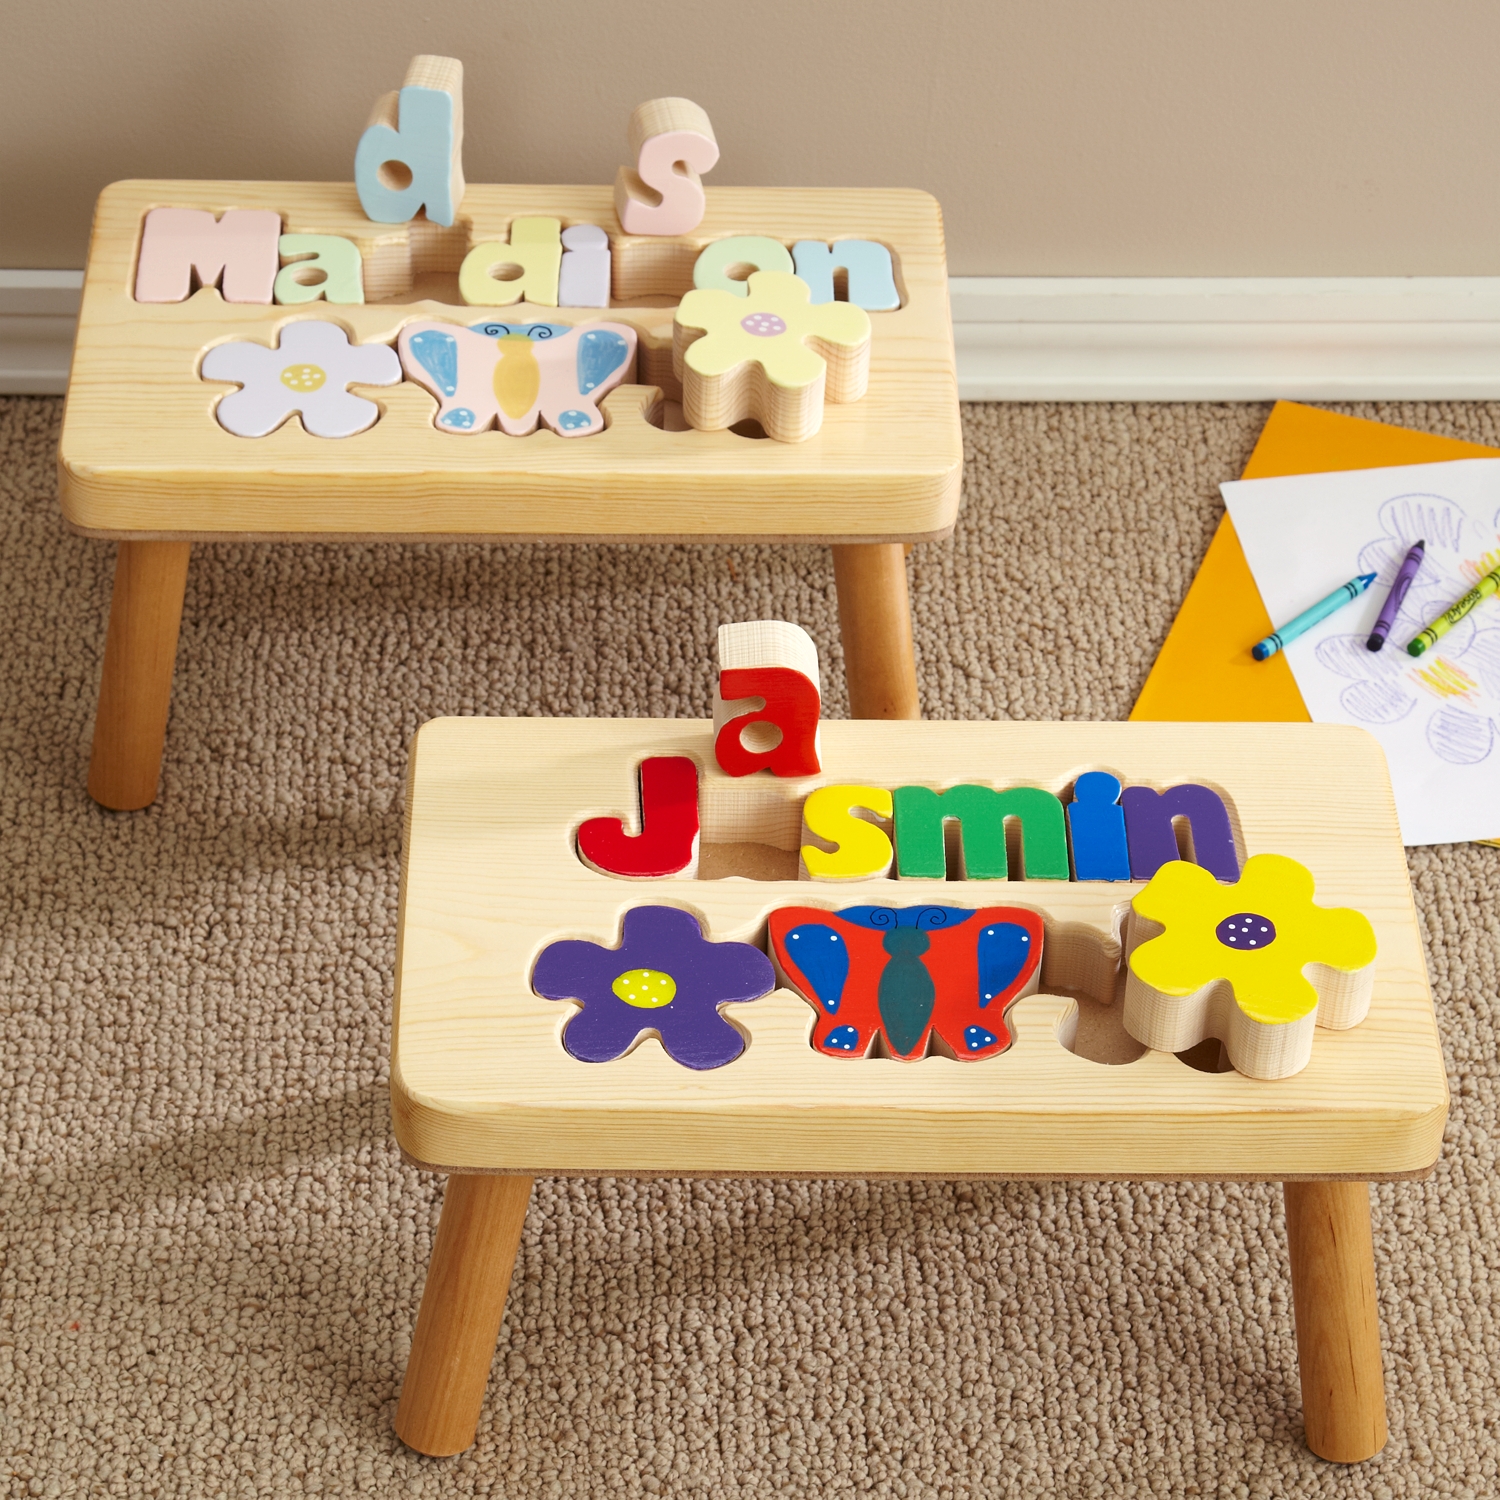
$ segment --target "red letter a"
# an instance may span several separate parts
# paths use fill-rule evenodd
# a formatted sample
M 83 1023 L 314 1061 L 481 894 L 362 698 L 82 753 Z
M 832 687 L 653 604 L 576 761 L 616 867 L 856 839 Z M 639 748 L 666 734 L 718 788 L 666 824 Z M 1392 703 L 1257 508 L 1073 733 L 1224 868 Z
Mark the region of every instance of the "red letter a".
M 805 674 L 786 667 L 763 666 L 721 670 L 719 693 L 725 703 L 758 696 L 766 701 L 762 709 L 741 714 L 721 724 L 715 740 L 715 755 L 721 770 L 733 777 L 741 777 L 766 768 L 779 777 L 801 777 L 819 772 L 818 739 L 820 696 L 817 687 Z M 780 731 L 781 739 L 771 750 L 757 751 L 746 748 L 741 735 L 746 728 L 757 723 L 768 723 Z

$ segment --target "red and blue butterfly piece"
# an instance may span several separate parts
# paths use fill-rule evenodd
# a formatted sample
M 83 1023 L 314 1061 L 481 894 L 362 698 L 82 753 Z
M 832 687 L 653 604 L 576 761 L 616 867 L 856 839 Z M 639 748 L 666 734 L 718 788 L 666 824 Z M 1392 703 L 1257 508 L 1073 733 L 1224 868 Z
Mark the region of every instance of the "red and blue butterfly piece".
M 964 908 L 928 905 L 911 907 L 857 906 L 834 912 L 808 907 L 784 908 L 768 918 L 772 953 L 780 972 L 819 1012 L 812 1040 L 815 1050 L 833 1058 L 883 1055 L 916 1060 L 937 1049 L 959 1059 L 979 1059 L 1003 1052 L 1012 1041 L 1005 1014 L 1013 1002 L 1037 987 L 1044 935 L 1039 914 L 1015 907 Z

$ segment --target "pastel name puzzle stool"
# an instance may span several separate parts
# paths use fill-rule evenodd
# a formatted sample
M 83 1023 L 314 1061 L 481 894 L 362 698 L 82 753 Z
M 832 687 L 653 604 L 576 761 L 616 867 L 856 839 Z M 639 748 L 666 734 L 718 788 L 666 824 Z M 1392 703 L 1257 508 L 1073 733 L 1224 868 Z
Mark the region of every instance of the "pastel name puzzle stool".
M 1424 1177 L 1437 1160 L 1448 1106 L 1445 1072 L 1388 774 L 1375 740 L 1341 725 L 822 723 L 816 776 L 727 775 L 717 766 L 710 722 L 465 719 L 432 720 L 415 737 L 409 776 L 391 1078 L 394 1133 L 409 1163 L 450 1175 L 395 1425 L 404 1442 L 427 1455 L 455 1454 L 473 1442 L 534 1175 L 786 1176 L 1283 1182 L 1307 1445 L 1328 1460 L 1360 1462 L 1383 1447 L 1386 1428 L 1368 1182 Z M 844 881 L 808 877 L 834 844 L 895 840 L 892 874 Z M 624 841 L 646 838 L 666 807 L 672 822 L 654 831 L 691 847 L 663 878 L 618 878 Z M 905 876 L 935 830 L 949 829 L 946 875 Z M 1167 1024 L 1199 1045 L 1184 1059 L 1142 1035 Z M 963 788 L 955 823 L 926 812 L 947 788 Z M 584 824 L 597 853 L 613 864 L 590 866 L 578 852 Z M 827 813 L 864 807 L 858 828 Z
M 702 222 L 673 238 L 623 232 L 611 187 L 468 186 L 451 222 L 373 223 L 351 184 L 131 181 L 107 187 L 97 205 L 60 447 L 60 506 L 74 531 L 119 544 L 88 790 L 106 808 L 143 808 L 156 797 L 191 546 L 210 541 L 446 541 L 819 542 L 831 544 L 852 712 L 860 718 L 915 718 L 919 714 L 903 547 L 949 534 L 958 512 L 962 451 L 941 216 L 935 199 L 917 191 L 708 188 Z M 829 398 L 816 431 L 777 442 L 747 428 L 698 431 L 684 419 L 684 363 L 700 362 L 710 338 L 674 350 L 674 320 L 706 248 L 751 235 L 791 263 L 844 242 L 886 249 L 901 289 L 871 314 L 843 301 L 811 311 L 871 328 L 850 374 L 831 345 Z M 488 262 L 529 257 L 545 234 L 558 234 L 565 286 L 612 277 L 607 308 L 510 301 Z M 576 366 L 586 387 L 589 350 L 616 372 L 572 408 L 553 387 Z M 751 354 L 771 350 L 787 323 L 747 301 Z M 270 266 L 259 280 L 242 273 L 243 241 L 269 245 Z M 502 426 L 542 411 L 543 431 L 483 431 L 497 402 Z M 214 241 L 219 264 L 180 247 L 193 232 Z M 480 343 L 493 365 L 476 375 L 467 350 Z M 474 304 L 474 281 L 501 306 Z M 833 295 L 833 272 L 824 266 L 819 295 Z M 835 394 L 836 373 L 863 395 Z

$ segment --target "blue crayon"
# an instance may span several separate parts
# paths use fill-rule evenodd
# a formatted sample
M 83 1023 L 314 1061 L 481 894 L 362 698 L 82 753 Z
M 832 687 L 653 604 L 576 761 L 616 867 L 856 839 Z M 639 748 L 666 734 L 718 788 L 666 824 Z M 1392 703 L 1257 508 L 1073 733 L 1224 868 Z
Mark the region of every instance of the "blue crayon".
M 1251 653 L 1258 662 L 1268 659 L 1315 625 L 1365 592 L 1377 576 L 1374 572 L 1357 576 L 1337 589 L 1254 646 Z

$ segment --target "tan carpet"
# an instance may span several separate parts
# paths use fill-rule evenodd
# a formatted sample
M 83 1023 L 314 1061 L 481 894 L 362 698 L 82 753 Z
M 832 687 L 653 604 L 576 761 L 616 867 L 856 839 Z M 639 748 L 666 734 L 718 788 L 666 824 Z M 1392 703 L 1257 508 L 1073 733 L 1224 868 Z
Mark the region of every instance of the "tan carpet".
M 0 400 L 0 635 L 6 690 L 0 721 L 0 1213 L 6 1238 L 0 1347 L 0 1491 L 19 1496 L 679 1496 L 1490 1496 L 1500 1490 L 1500 1262 L 1495 1183 L 1498 849 L 1417 851 L 1411 861 L 1456 1096 L 1447 1147 L 1432 1181 L 1378 1189 L 1375 1218 L 1392 1434 L 1382 1457 L 1354 1471 L 1321 1464 L 1303 1449 L 1279 1189 L 1273 1187 L 549 1181 L 538 1184 L 476 1448 L 456 1461 L 422 1460 L 398 1446 L 390 1426 L 442 1185 L 400 1164 L 389 1130 L 385 1081 L 405 742 L 432 714 L 706 714 L 716 624 L 771 614 L 801 620 L 823 646 L 833 714 L 844 705 L 830 565 L 821 548 L 203 547 L 192 564 L 162 799 L 148 814 L 104 814 L 83 793 L 113 549 L 65 533 L 53 497 L 57 401 Z M 912 561 L 919 667 L 929 717 L 1115 718 L 1126 714 L 1213 529 L 1219 480 L 1238 473 L 1266 412 L 1262 406 L 971 407 L 967 504 L 957 536 Z M 1500 443 L 1500 406 L 1445 405 L 1369 412 L 1417 426 Z

